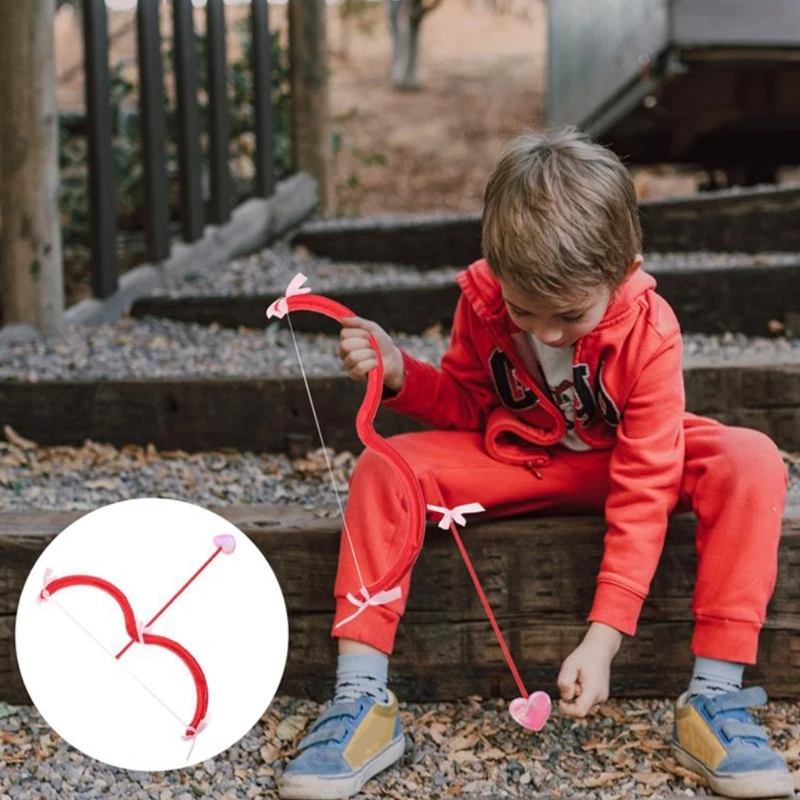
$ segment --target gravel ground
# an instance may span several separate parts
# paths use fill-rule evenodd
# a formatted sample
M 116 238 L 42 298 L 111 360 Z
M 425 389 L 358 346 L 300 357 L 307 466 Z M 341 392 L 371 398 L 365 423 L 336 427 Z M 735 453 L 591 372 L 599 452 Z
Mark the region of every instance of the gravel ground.
M 670 730 L 672 711 L 669 701 L 611 701 L 588 720 L 575 723 L 556 714 L 543 732 L 532 736 L 511 724 L 503 701 L 469 698 L 460 703 L 402 706 L 408 748 L 402 764 L 369 783 L 361 797 L 534 797 L 618 800 L 668 794 L 707 795 L 700 782 L 676 764 L 664 744 Z M 284 455 L 225 452 L 190 454 L 129 446 L 120 449 L 88 441 L 82 448 L 39 447 L 6 429 L 6 442 L 0 442 L 0 510 L 89 510 L 118 500 L 153 495 L 187 500 L 212 508 L 237 503 L 330 506 L 333 500 L 321 452 L 293 460 Z M 109 768 L 83 756 L 60 739 L 32 708 L 0 705 L 0 798 L 142 798 L 146 800 L 276 797 L 275 781 L 305 730 L 322 709 L 317 704 L 300 698 L 277 697 L 257 726 L 238 744 L 211 762 L 165 774 L 135 773 Z M 93 329 L 75 328 L 40 342 L 0 347 L 0 380 L 17 381 L 187 376 L 299 375 L 291 339 L 283 324 L 264 331 L 233 331 L 146 318 Z M 418 271 L 396 266 L 335 265 L 275 247 L 256 257 L 239 260 L 214 276 L 174 283 L 164 294 L 280 293 L 296 271 L 308 274 L 313 290 L 420 282 Z M 800 364 L 800 340 L 755 339 L 730 334 L 723 337 L 686 336 L 687 363 L 727 363 L 751 360 Z M 800 705 L 772 702 L 762 718 L 800 780 Z M 336 339 L 300 334 L 297 340 L 309 374 L 339 373 Z M 446 346 L 446 338 L 436 330 L 427 336 L 397 337 L 398 344 L 424 360 L 437 364 Z M 349 453 L 335 454 L 337 484 L 344 489 L 355 459 Z M 800 498 L 800 457 L 787 455 L 796 496 Z M 426 282 L 451 282 L 455 269 L 426 272 Z M 688 262 L 665 255 L 651 259 L 679 265 Z
M 408 266 L 383 263 L 355 263 L 337 262 L 311 255 L 303 248 L 292 248 L 287 242 L 280 242 L 258 253 L 229 262 L 225 267 L 208 272 L 170 278 L 164 287 L 153 292 L 154 296 L 224 296 L 262 294 L 282 295 L 290 280 L 300 271 L 308 278 L 307 284 L 315 293 L 394 286 L 440 285 L 452 282 L 459 269 L 450 267 L 424 271 Z
M 300 372 L 289 329 L 285 321 L 277 321 L 266 329 L 229 329 L 148 317 L 141 319 L 126 319 L 116 324 L 93 327 L 70 326 L 62 333 L 39 340 L 0 345 L 0 381 L 85 380 L 178 377 L 182 376 L 231 377 L 298 376 Z M 762 338 L 729 333 L 722 335 L 687 334 L 683 339 L 686 365 L 753 363 L 800 364 L 800 338 Z M 297 333 L 298 345 L 307 373 L 314 375 L 341 374 L 337 337 Z M 448 335 L 437 327 L 423 335 L 394 335 L 397 345 L 424 361 L 438 365 L 448 345 Z
M 357 798 L 490 798 L 596 798 L 600 800 L 622 800 L 663 795 L 702 796 L 710 794 L 698 779 L 675 763 L 666 744 L 673 715 L 670 701 L 613 701 L 599 708 L 591 718 L 576 722 L 555 713 L 542 732 L 533 735 L 510 722 L 504 701 L 469 698 L 459 703 L 401 704 L 406 737 L 406 752 L 402 761 L 367 784 Z M 258 724 L 236 745 L 216 758 L 190 768 L 164 773 L 140 773 L 111 768 L 86 757 L 59 738 L 32 707 L 0 707 L 0 759 L 0 800 L 71 798 L 135 798 L 139 800 L 194 800 L 198 798 L 278 798 L 274 784 L 305 730 L 321 711 L 320 704 L 289 697 L 276 697 Z M 797 704 L 771 703 L 761 714 L 776 749 L 783 752 L 800 786 L 800 709 Z
M 157 296 L 181 297 L 190 296 L 229 296 L 263 294 L 282 294 L 291 279 L 300 271 L 307 276 L 309 285 L 316 294 L 338 290 L 427 285 L 432 286 L 451 283 L 461 267 L 447 267 L 431 270 L 420 270 L 410 266 L 381 263 L 359 263 L 337 262 L 310 254 L 302 247 L 293 248 L 285 240 L 253 255 L 234 260 L 221 269 L 169 279 L 166 285 L 153 293 Z M 646 255 L 646 269 L 662 270 L 705 269 L 755 265 L 764 266 L 778 266 L 800 263 L 800 253 L 727 253 L 696 252 L 692 253 L 651 253 Z
M 676 764 L 663 744 L 671 727 L 670 701 L 611 701 L 588 720 L 575 723 L 556 714 L 543 732 L 537 735 L 527 734 L 510 722 L 503 701 L 468 698 L 461 702 L 402 706 L 408 748 L 402 764 L 371 782 L 359 797 L 415 798 L 492 797 L 630 799 L 668 794 L 707 795 L 698 781 Z M 181 452 L 160 453 L 153 448 L 123 447 L 86 443 L 82 448 L 40 447 L 5 428 L 6 440 L 0 447 L 0 510 L 60 509 L 87 510 L 128 497 L 160 495 L 216 507 L 234 503 L 288 503 L 309 507 L 331 506 L 332 499 L 322 453 L 314 452 L 301 459 L 227 451 L 189 455 Z M 62 741 L 31 707 L 0 707 L 0 800 L 70 798 L 139 798 L 146 800 L 276 797 L 275 782 L 306 728 L 320 712 L 321 706 L 301 698 L 276 697 L 259 724 L 238 744 L 215 759 L 192 768 L 161 774 L 133 773 L 96 763 Z M 763 719 L 800 780 L 800 704 L 772 703 Z M 334 454 L 336 483 L 343 489 L 355 459 L 348 453 Z M 800 457 L 791 457 L 795 486 L 800 490 Z
M 335 508 L 335 499 L 321 449 L 294 460 L 283 454 L 237 452 L 232 450 L 189 454 L 181 451 L 159 452 L 154 448 L 129 445 L 119 449 L 107 444 L 88 442 L 80 448 L 62 446 L 41 447 L 21 437 L 6 426 L 6 441 L 0 441 L 0 511 L 41 509 L 46 510 L 87 511 L 111 503 L 143 496 L 158 496 L 191 502 L 208 508 L 244 504 L 272 504 L 321 509 Z M 347 482 L 356 459 L 351 453 L 330 453 L 337 487 L 344 500 L 347 494 Z M 784 453 L 791 477 L 790 491 L 792 499 L 800 502 L 800 454 Z

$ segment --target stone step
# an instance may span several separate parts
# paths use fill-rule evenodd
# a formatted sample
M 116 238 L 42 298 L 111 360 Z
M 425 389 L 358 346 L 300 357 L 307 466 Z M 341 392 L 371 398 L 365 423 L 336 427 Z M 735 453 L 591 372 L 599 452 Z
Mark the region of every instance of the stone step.
M 319 444 L 305 387 L 300 377 L 252 378 L 165 377 L 150 379 L 0 381 L 0 421 L 41 444 L 81 445 L 86 439 L 118 445 L 153 443 L 158 449 L 195 451 L 227 447 L 258 452 L 283 452 L 293 441 L 314 448 Z M 726 422 L 767 432 L 785 451 L 800 452 L 800 352 L 788 351 L 786 363 L 760 364 L 757 355 L 717 364 L 701 356 L 686 357 L 684 372 L 688 410 Z M 308 377 L 327 446 L 359 452 L 361 447 L 355 431 L 355 414 L 363 398 L 364 386 L 341 374 Z M 375 428 L 385 436 L 420 429 L 418 423 L 381 408 Z
M 463 534 L 464 542 L 529 692 L 540 689 L 556 695 L 555 681 L 561 661 L 576 646 L 585 630 L 602 550 L 604 527 L 602 517 L 543 517 L 486 522 L 470 521 Z M 470 695 L 516 697 L 516 687 L 451 534 L 431 525 L 413 574 L 407 613 L 400 628 L 392 664 L 392 686 L 405 701 L 456 700 Z M 332 590 L 340 543 L 340 523 L 331 508 L 315 512 L 268 506 L 241 506 L 214 509 L 248 535 L 268 560 L 282 588 L 290 617 L 290 644 L 287 668 L 279 692 L 323 700 L 329 697 L 335 672 L 335 648 L 331 640 Z M 665 551 L 643 610 L 638 635 L 626 641 L 614 664 L 611 693 L 617 697 L 670 697 L 682 691 L 691 672 L 692 593 L 695 571 L 694 519 L 690 514 L 672 517 Z M 761 682 L 773 699 L 800 700 L 797 671 L 800 666 L 800 507 L 789 505 L 784 516 L 777 583 L 761 638 L 758 665 L 748 671 L 748 681 Z M 0 514 L 0 701 L 29 703 L 14 656 L 14 622 L 21 589 L 40 554 L 53 538 L 81 513 L 32 512 Z

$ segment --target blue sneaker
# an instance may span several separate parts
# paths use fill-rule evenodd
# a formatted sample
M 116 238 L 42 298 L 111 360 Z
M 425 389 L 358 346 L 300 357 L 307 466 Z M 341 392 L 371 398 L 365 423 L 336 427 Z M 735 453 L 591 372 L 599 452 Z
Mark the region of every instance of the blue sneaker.
M 279 795 L 282 800 L 336 800 L 357 794 L 367 781 L 403 757 L 405 745 L 397 699 L 391 691 L 387 703 L 380 703 L 371 698 L 363 697 L 356 701 L 333 702 L 311 727 L 307 736 L 299 743 L 297 757 L 288 764 L 278 784 Z
M 767 703 L 767 694 L 760 686 L 714 696 L 698 695 L 687 701 L 684 693 L 676 703 L 672 745 L 676 760 L 684 767 L 702 776 L 714 792 L 733 798 L 748 798 L 785 797 L 794 795 L 794 780 L 783 757 L 769 749 L 767 732 L 755 723 L 747 708 Z

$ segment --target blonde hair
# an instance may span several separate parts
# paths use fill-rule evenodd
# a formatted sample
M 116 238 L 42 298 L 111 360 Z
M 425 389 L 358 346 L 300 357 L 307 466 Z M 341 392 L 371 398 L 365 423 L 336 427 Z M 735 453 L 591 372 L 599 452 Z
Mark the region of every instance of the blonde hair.
M 496 277 L 555 304 L 564 303 L 604 285 L 616 290 L 624 281 L 629 266 L 641 249 L 641 230 L 634 184 L 627 170 L 615 154 L 572 127 L 538 133 L 526 133 L 513 140 L 504 151 L 487 183 L 482 224 L 482 244 L 484 256 Z

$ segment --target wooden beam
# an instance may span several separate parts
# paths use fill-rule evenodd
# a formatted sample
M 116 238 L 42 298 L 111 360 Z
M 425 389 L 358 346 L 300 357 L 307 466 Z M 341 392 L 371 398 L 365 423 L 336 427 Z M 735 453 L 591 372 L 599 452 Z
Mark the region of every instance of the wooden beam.
M 736 251 L 754 253 L 775 251 L 800 252 L 800 227 L 796 223 L 800 208 L 800 187 L 770 189 L 709 192 L 690 197 L 640 202 L 645 252 Z M 481 256 L 481 216 L 476 214 L 406 214 L 348 220 L 326 220 L 308 223 L 293 238 L 294 243 L 302 245 L 313 253 L 336 260 L 406 264 L 423 268 L 466 265 Z
M 769 267 L 758 265 L 755 260 L 751 265 L 743 266 L 683 269 L 663 268 L 647 269 L 657 280 L 657 291 L 673 306 L 684 332 L 717 334 L 733 331 L 752 336 L 770 335 L 770 322 L 779 322 L 793 335 L 800 335 L 800 327 L 791 320 L 800 313 L 800 263 Z M 322 292 L 364 317 L 376 320 L 387 330 L 408 333 L 420 333 L 437 324 L 450 328 L 460 291 L 456 282 L 431 286 L 422 284 Z M 147 297 L 136 303 L 131 311 L 133 316 L 157 316 L 186 322 L 213 323 L 232 328 L 240 327 L 262 328 L 272 323 L 263 312 L 280 292 L 269 295 L 200 296 L 192 297 Z M 337 333 L 340 326 L 322 315 L 300 313 L 293 320 L 295 331 Z M 312 279 L 309 285 L 316 291 Z
M 63 324 L 64 294 L 60 220 L 58 204 L 59 171 L 58 158 L 58 115 L 55 87 L 54 0 L 16 0 L 0 3 L 0 213 L 2 217 L 2 241 L 3 284 L 0 293 L 4 323 L 26 323 L 48 333 L 60 330 Z
M 196 451 L 225 447 L 258 452 L 286 451 L 291 441 L 304 442 L 310 447 L 319 445 L 302 378 L 286 378 L 162 378 L 151 380 L 44 381 L 36 383 L 0 382 L 0 418 L 23 435 L 42 444 L 81 445 L 87 438 L 120 446 L 128 443 L 153 444 L 160 449 Z M 684 370 L 688 409 L 730 423 L 762 430 L 788 451 L 800 451 L 800 366 L 689 366 Z M 364 386 L 342 374 L 308 378 L 327 446 L 360 452 L 361 448 L 354 425 L 356 412 L 363 399 Z M 419 423 L 381 408 L 375 426 L 384 436 L 420 429 Z
M 528 686 L 553 691 L 559 665 L 584 634 L 602 551 L 604 521 L 601 516 L 518 518 L 488 523 L 470 522 L 463 539 L 491 605 Z M 413 573 L 407 613 L 400 628 L 392 663 L 392 682 L 404 701 L 460 699 L 471 694 L 514 696 L 516 688 L 465 567 L 449 534 L 432 525 Z M 320 517 L 316 512 L 265 506 L 215 508 L 249 537 L 268 560 L 284 592 L 290 623 L 290 650 L 281 691 L 326 700 L 335 674 L 335 645 L 331 638 L 333 584 L 340 546 L 340 524 L 336 516 Z M 626 640 L 613 668 L 612 685 L 614 696 L 665 697 L 679 694 L 691 673 L 692 594 L 695 571 L 695 520 L 690 514 L 672 517 L 665 550 L 643 610 L 638 635 Z M 748 680 L 763 682 L 772 698 L 800 699 L 797 677 L 800 653 L 800 509 L 790 506 L 785 512 L 776 588 L 761 639 L 758 665 L 748 672 Z M 55 512 L 22 512 L 0 514 L 0 699 L 18 703 L 27 700 L 13 654 L 14 615 L 23 584 L 42 551 L 57 534 L 82 514 Z
M 289 52 L 291 76 L 292 110 L 292 142 L 295 169 L 309 173 L 317 182 L 322 213 L 328 213 L 333 208 L 333 189 L 331 173 L 331 155 L 329 125 L 328 68 L 326 5 L 325 0 L 289 0 Z

